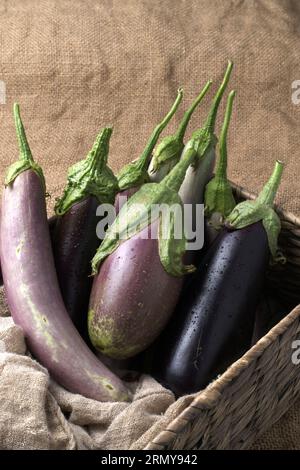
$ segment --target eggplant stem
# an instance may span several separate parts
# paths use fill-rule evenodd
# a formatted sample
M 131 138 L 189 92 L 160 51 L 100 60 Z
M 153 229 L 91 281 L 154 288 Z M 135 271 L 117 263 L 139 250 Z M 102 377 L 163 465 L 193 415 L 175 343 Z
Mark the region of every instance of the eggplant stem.
M 218 178 L 222 178 L 227 179 L 227 138 L 228 130 L 232 113 L 233 103 L 235 96 L 236 92 L 234 90 L 229 93 L 227 103 L 224 120 L 220 135 L 219 142 L 219 148 L 220 156 L 215 173 Z
M 34 171 L 40 178 L 45 191 L 45 181 L 42 169 L 37 163 L 35 163 L 28 143 L 24 127 L 21 118 L 19 105 L 15 102 L 13 109 L 16 131 L 20 154 L 18 160 L 9 166 L 6 175 L 5 182 L 5 186 L 11 184 L 16 178 L 19 175 L 25 171 L 30 170 Z
M 209 131 L 213 133 L 214 131 L 216 119 L 218 108 L 222 98 L 227 86 L 231 73 L 233 66 L 233 62 L 229 61 L 228 62 L 228 63 L 226 71 L 222 82 L 215 96 L 204 126 L 204 128 L 208 129 Z
M 117 180 L 113 173 L 107 164 L 109 149 L 109 143 L 112 132 L 112 128 L 103 128 L 98 134 L 94 143 L 86 158 L 76 163 L 70 167 L 68 171 L 67 184 L 61 198 L 58 198 L 54 207 L 56 215 L 61 216 L 67 212 L 73 204 L 79 202 L 85 198 L 90 196 L 94 196 L 102 203 L 111 203 L 115 200 L 115 195 L 118 190 L 118 185 Z
M 193 113 L 202 100 L 205 96 L 212 84 L 212 80 L 208 80 L 207 82 L 199 94 L 190 107 L 185 113 L 181 122 L 175 134 L 175 138 L 176 138 L 181 141 L 183 141 L 186 130 L 191 117 Z
M 211 225 L 217 230 L 221 228 L 224 222 L 225 217 L 231 213 L 236 204 L 231 187 L 227 179 L 227 135 L 231 117 L 235 91 L 231 91 L 228 96 L 225 114 L 220 136 L 219 147 L 219 151 L 220 155 L 218 161 L 215 175 L 207 184 L 205 188 L 205 215 L 210 218 Z
M 183 89 L 179 87 L 176 99 L 171 108 L 162 121 L 156 126 L 151 135 L 139 159 L 141 169 L 146 170 L 149 162 L 149 159 L 161 133 L 169 122 L 177 110 L 180 103 L 181 103 L 183 96 Z
M 20 113 L 20 108 L 18 103 L 14 103 L 14 109 L 13 107 L 15 123 L 17 137 L 19 146 L 20 154 L 20 160 L 28 161 L 33 162 L 33 158 L 32 155 L 27 139 L 24 127 L 22 121 Z
M 103 150 L 104 147 L 108 145 L 110 137 L 111 137 L 113 129 L 111 128 L 103 128 L 98 135 L 86 159 L 90 162 L 90 167 L 92 174 L 98 169 L 99 172 L 101 167 L 107 164 L 108 156 L 108 152 Z
M 281 161 L 277 160 L 275 163 L 274 169 L 269 179 L 259 194 L 256 200 L 258 204 L 259 203 L 266 206 L 273 207 L 275 197 L 281 180 L 281 176 L 283 171 L 283 164 Z

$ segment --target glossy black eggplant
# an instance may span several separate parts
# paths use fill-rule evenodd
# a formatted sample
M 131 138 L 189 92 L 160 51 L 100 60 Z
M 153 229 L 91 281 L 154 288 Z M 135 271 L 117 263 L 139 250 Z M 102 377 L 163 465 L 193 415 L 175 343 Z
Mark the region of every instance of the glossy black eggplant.
M 187 290 L 178 305 L 171 322 L 160 343 L 158 356 L 154 362 L 154 376 L 177 395 L 181 395 L 194 392 L 204 387 L 220 372 L 249 347 L 252 335 L 255 310 L 263 284 L 269 256 L 268 239 L 260 222 L 238 231 L 223 230 L 213 244 L 200 264 L 198 271 L 190 282 Z
M 280 223 L 278 217 L 271 208 L 282 170 L 282 164 L 277 162 L 273 174 L 256 201 L 240 203 L 228 217 L 231 228 L 224 228 L 207 251 L 198 269 L 180 301 L 170 323 L 159 341 L 153 363 L 153 376 L 179 396 L 197 391 L 203 388 L 249 348 L 253 331 L 255 312 L 264 284 L 264 280 L 271 252 L 275 256 Z M 256 218 L 254 223 L 246 223 Z M 268 224 L 272 218 L 272 225 Z

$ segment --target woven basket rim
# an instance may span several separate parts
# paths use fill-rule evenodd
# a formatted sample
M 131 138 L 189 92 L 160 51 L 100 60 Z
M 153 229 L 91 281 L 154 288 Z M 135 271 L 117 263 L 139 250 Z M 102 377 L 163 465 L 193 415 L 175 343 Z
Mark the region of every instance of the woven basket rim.
M 209 384 L 205 389 L 201 390 L 195 394 L 186 396 L 187 400 L 191 398 L 186 407 L 181 411 L 179 415 L 170 422 L 166 428 L 159 432 L 157 436 L 146 445 L 145 450 L 162 449 L 175 440 L 178 434 L 180 434 L 189 423 L 191 414 L 196 417 L 203 410 L 210 408 L 218 402 L 225 387 L 230 383 L 237 379 L 240 374 L 268 348 L 271 343 L 272 343 L 288 329 L 291 324 L 300 318 L 300 304 L 294 307 L 291 312 L 278 323 L 243 355 L 236 361 L 227 368 L 225 372 Z M 281 220 L 286 221 L 300 228 L 300 218 L 296 216 L 291 212 L 283 210 L 279 205 L 275 204 L 274 207 Z M 256 199 L 256 194 L 232 182 L 229 182 L 237 195 L 247 199 Z

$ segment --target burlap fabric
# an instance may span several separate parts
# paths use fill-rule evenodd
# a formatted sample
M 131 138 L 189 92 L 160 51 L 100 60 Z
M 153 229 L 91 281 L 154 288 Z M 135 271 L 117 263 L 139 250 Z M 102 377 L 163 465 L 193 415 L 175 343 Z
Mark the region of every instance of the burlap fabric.
M 115 170 L 139 155 L 152 129 L 172 103 L 179 85 L 184 86 L 185 97 L 182 109 L 172 121 L 167 131 L 174 130 L 182 115 L 183 109 L 199 91 L 206 80 L 212 78 L 217 86 L 229 57 L 236 63 L 231 85 L 238 92 L 229 139 L 229 173 L 232 180 L 252 190 L 257 190 L 271 171 L 274 159 L 279 158 L 287 164 L 278 200 L 284 207 L 300 216 L 298 126 L 300 107 L 292 103 L 292 82 L 300 78 L 299 39 L 300 3 L 296 0 L 170 0 L 68 1 L 0 0 L 0 79 L 6 85 L 6 104 L 0 104 L 0 169 L 2 176 L 7 165 L 17 157 L 17 148 L 11 111 L 13 100 L 20 103 L 32 151 L 36 159 L 43 167 L 50 194 L 49 211 L 64 185 L 67 167 L 87 153 L 100 127 L 113 124 L 115 130 L 111 141 L 110 162 Z M 189 397 L 175 403 L 172 394 L 164 390 L 148 377 L 143 377 L 137 386 L 133 405 L 103 405 L 66 392 L 50 381 L 46 371 L 26 355 L 22 333 L 9 318 L 1 318 L 0 351 L 0 448 L 141 448 L 182 409 Z M 259 438 L 254 448 L 300 448 L 300 414 L 299 403 L 266 434 Z M 188 133 L 203 122 L 207 106 L 208 99 L 193 117 Z

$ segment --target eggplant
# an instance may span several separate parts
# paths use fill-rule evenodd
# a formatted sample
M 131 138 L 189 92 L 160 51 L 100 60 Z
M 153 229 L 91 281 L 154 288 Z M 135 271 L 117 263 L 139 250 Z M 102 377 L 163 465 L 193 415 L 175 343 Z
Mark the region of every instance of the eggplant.
M 162 335 L 157 346 L 153 363 L 152 375 L 165 386 L 170 389 L 178 396 L 195 392 L 203 388 L 249 348 L 253 331 L 255 312 L 263 289 L 265 276 L 270 256 L 276 257 L 278 236 L 280 229 L 280 220 L 272 208 L 273 200 L 281 178 L 282 165 L 277 161 L 271 177 L 255 201 L 246 201 L 237 205 L 227 219 L 227 225 L 217 237 L 202 260 L 196 274 L 178 305 L 170 323 Z
M 64 216 L 58 218 L 53 237 L 53 242 L 55 265 L 60 288 L 65 306 L 73 322 L 80 334 L 86 341 L 88 337 L 86 320 L 90 293 L 92 282 L 90 275 L 90 259 L 95 254 L 100 242 L 96 234 L 96 227 L 98 220 L 96 213 L 99 202 L 96 197 L 91 196 L 78 203 L 74 204 Z
M 118 215 L 120 211 L 123 206 L 127 201 L 129 199 L 139 190 L 139 187 L 138 186 L 134 186 L 123 191 L 117 193 L 115 200 L 115 214 Z
M 56 221 L 56 216 L 53 216 L 48 219 L 49 228 L 51 236 L 52 236 L 55 227 Z M 3 284 L 2 270 L 1 265 L 1 258 L 0 261 L 0 286 L 4 285 Z M 1 220 L 1 211 L 0 213 L 0 222 Z
M 86 319 L 92 282 L 90 275 L 90 261 L 94 256 L 101 241 L 97 235 L 96 229 L 99 218 L 95 213 L 100 204 L 113 204 L 118 188 L 117 180 L 112 171 L 107 165 L 107 160 L 109 148 L 109 142 L 112 132 L 112 128 L 105 128 L 100 131 L 92 148 L 86 158 L 72 166 L 68 172 L 68 182 L 61 198 L 57 200 L 55 207 L 57 219 L 52 238 L 55 263 L 58 280 L 65 306 L 75 326 L 83 338 L 88 341 L 87 323 Z
M 229 61 L 223 80 L 215 96 L 211 107 L 203 127 L 195 131 L 192 135 L 193 138 L 201 138 L 202 144 L 199 148 L 198 157 L 187 171 L 186 175 L 179 191 L 179 194 L 184 204 L 191 204 L 193 207 L 197 204 L 202 204 L 204 201 L 204 190 L 206 185 L 212 176 L 216 158 L 215 149 L 217 142 L 217 138 L 214 133 L 215 126 L 218 109 L 224 93 L 228 84 L 233 66 L 233 62 Z M 194 213 L 192 217 L 196 217 Z
M 227 137 L 230 120 L 232 112 L 232 108 L 235 95 L 235 91 L 231 91 L 228 97 L 224 120 L 220 135 L 219 146 L 219 152 L 220 154 L 214 177 L 208 182 L 205 188 L 204 198 L 205 212 L 205 243 L 206 247 L 210 245 L 217 236 L 223 225 L 226 218 L 232 211 L 236 205 L 236 203 L 231 186 L 227 178 Z
M 57 220 L 57 216 L 56 215 L 52 215 L 48 220 L 49 232 L 50 232 L 51 240 L 54 235 Z
M 184 148 L 184 137 L 189 122 L 195 110 L 207 93 L 211 86 L 212 82 L 213 81 L 209 80 L 199 94 L 190 107 L 185 113 L 181 122 L 175 134 L 164 137 L 155 150 L 148 169 L 148 174 L 151 182 L 160 182 L 171 170 L 176 164 L 180 158 L 181 155 Z
M 145 238 L 145 234 L 151 236 L 151 231 L 155 227 L 153 223 L 151 227 L 147 227 L 124 243 L 109 258 L 103 262 L 99 276 L 94 282 L 90 300 L 89 321 L 89 328 L 92 344 L 104 354 L 117 359 L 124 359 L 135 355 L 140 351 L 145 349 L 157 336 L 164 327 L 167 319 L 175 307 L 182 284 L 182 278 L 176 277 L 172 278 L 164 269 L 159 257 L 157 239 Z M 126 264 L 126 272 L 123 271 Z M 108 336 L 112 334 L 112 339 Z
M 185 252 L 185 237 L 175 238 L 175 229 L 176 217 L 162 217 L 161 213 L 157 213 L 155 217 L 150 216 L 154 204 L 158 205 L 163 204 L 168 207 L 175 205 L 182 211 L 182 204 L 178 195 L 178 191 L 188 167 L 194 160 L 201 141 L 192 138 L 186 145 L 183 157 L 165 178 L 159 183 L 148 183 L 143 185 L 122 208 L 114 223 L 109 229 L 92 262 L 92 266 L 95 277 L 92 289 L 88 317 L 88 328 L 92 344 L 103 354 L 116 359 L 124 359 L 134 356 L 146 348 L 161 332 L 171 315 L 178 299 L 182 285 L 182 276 L 194 270 L 193 266 L 183 264 L 183 256 Z
M 188 169 L 185 177 L 179 191 L 179 195 L 185 207 L 185 217 L 186 219 L 190 219 L 190 224 L 193 234 L 199 230 L 197 226 L 197 212 L 199 205 L 204 203 L 204 191 L 206 185 L 212 177 L 216 157 L 215 148 L 218 140 L 214 132 L 218 109 L 223 96 L 228 84 L 233 66 L 233 62 L 229 61 L 227 67 L 223 80 L 215 95 L 207 117 L 203 127 L 197 130 L 192 134 L 192 138 L 199 138 L 202 143 L 199 147 L 197 157 L 192 165 Z M 192 248 L 188 250 L 187 262 L 197 264 L 203 247 L 198 248 Z M 190 234 L 191 240 L 194 236 Z
M 65 308 L 60 291 L 55 270 L 47 219 L 45 199 L 45 183 L 42 170 L 33 160 L 19 113 L 19 107 L 15 104 L 14 111 L 21 158 L 9 168 L 5 182 L 6 186 L 3 193 L 0 247 L 4 284 L 9 308 L 14 320 L 23 330 L 29 349 L 39 362 L 48 369 L 51 376 L 61 385 L 71 392 L 80 394 L 86 397 L 102 401 L 128 401 L 130 397 L 125 385 L 101 363 L 85 344 L 73 324 Z

